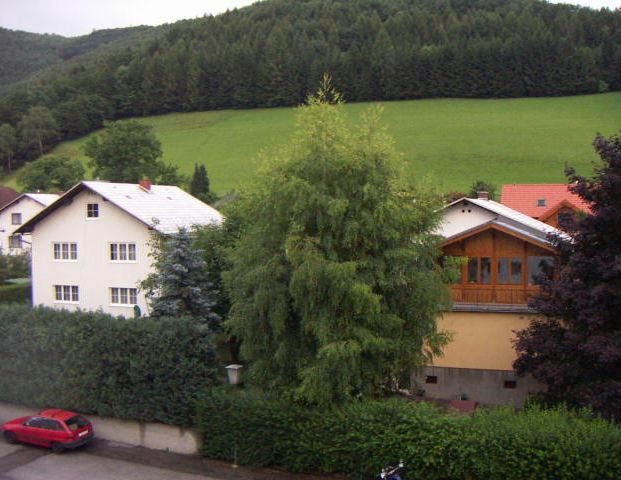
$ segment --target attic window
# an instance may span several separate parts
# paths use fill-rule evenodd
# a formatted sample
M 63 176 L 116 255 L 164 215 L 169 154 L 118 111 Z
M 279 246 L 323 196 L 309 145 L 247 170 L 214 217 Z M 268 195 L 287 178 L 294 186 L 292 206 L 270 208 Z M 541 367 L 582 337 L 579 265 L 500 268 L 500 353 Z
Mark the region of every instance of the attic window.
M 87 206 L 87 218 L 97 218 L 99 217 L 99 213 L 98 204 L 96 203 L 88 203 Z
M 545 199 L 538 199 L 537 202 L 537 206 L 540 207 L 544 207 L 546 206 L 546 202 Z

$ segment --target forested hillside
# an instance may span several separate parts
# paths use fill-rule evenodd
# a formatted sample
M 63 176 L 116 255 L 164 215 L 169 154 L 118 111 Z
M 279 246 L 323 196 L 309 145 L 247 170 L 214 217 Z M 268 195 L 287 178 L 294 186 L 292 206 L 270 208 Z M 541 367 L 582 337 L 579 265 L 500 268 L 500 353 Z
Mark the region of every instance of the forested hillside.
M 0 27 L 0 89 L 26 78 L 51 66 L 58 65 L 66 61 L 91 53 L 102 55 L 111 50 L 135 45 L 144 39 L 150 37 L 156 29 L 146 26 L 132 27 L 94 31 L 92 34 L 69 38 L 57 35 L 39 34 L 10 30 Z
M 505 97 L 569 95 L 621 89 L 621 11 L 599 10 L 527 0 L 269 0 L 218 16 L 178 22 L 161 35 L 135 50 L 121 50 L 101 57 L 93 64 L 74 63 L 61 71 L 52 72 L 10 92 L 0 103 L 0 122 L 16 127 L 16 159 L 18 163 L 52 147 L 61 138 L 73 138 L 102 125 L 103 119 L 181 111 L 299 104 L 318 83 L 323 72 L 329 72 L 347 101 L 436 97 Z M 43 106 L 57 123 L 57 131 L 35 141 L 28 137 L 28 126 L 45 113 L 42 108 L 31 116 L 34 105 Z

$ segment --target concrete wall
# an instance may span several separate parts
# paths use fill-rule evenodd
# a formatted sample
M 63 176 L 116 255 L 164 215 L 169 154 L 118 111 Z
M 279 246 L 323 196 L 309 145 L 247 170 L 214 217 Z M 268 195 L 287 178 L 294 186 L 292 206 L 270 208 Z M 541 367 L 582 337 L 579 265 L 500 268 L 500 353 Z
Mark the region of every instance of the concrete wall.
M 464 394 L 470 399 L 486 405 L 512 405 L 516 407 L 522 407 L 526 398 L 530 395 L 543 390 L 545 387 L 530 376 L 518 377 L 512 370 L 491 370 L 460 368 L 451 368 L 428 366 L 419 374 L 413 374 L 412 378 L 425 392 L 425 396 L 435 399 L 458 399 Z M 505 381 L 515 381 L 515 388 L 505 388 Z M 430 375 L 436 377 L 437 383 L 425 383 Z
M 92 191 L 84 191 L 75 197 L 72 202 L 60 208 L 36 225 L 32 235 L 32 258 L 33 304 L 73 310 L 79 309 L 94 310 L 100 309 L 107 313 L 129 317 L 133 316 L 133 305 L 120 306 L 111 304 L 110 288 L 137 288 L 139 282 L 151 272 L 151 260 L 148 255 L 150 235 L 148 227 Z M 110 260 L 110 246 L 112 242 L 136 242 L 137 254 L 136 261 L 114 262 Z M 53 242 L 77 242 L 78 259 L 74 261 L 58 261 L 53 258 Z M 56 302 L 53 285 L 77 285 L 79 289 L 79 302 Z M 98 203 L 99 209 L 99 218 L 87 218 L 87 203 Z M 138 292 L 137 302 L 143 314 L 148 311 L 144 294 Z
M 197 454 L 199 449 L 199 435 L 194 430 L 154 423 L 146 423 L 108 418 L 91 415 L 86 415 L 94 427 L 96 437 L 111 441 L 160 450 L 183 454 Z M 29 408 L 0 402 L 0 423 L 20 417 L 33 414 L 44 409 Z

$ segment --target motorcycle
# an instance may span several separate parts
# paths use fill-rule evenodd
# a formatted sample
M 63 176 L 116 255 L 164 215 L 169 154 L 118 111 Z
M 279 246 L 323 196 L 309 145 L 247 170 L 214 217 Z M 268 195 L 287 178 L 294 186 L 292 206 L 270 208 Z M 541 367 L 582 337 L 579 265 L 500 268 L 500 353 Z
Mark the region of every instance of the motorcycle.
M 403 474 L 404 464 L 402 460 L 396 465 L 397 466 L 388 464 L 382 470 L 379 478 L 382 480 L 403 480 L 403 477 L 401 476 L 402 472 Z

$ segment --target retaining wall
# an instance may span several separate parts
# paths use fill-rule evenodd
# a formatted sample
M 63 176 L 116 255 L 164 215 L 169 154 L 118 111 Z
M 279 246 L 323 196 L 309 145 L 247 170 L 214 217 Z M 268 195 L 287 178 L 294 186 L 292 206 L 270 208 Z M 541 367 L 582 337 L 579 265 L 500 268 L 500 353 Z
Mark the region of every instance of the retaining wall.
M 149 423 L 103 417 L 92 415 L 86 415 L 93 425 L 96 437 L 112 441 L 159 450 L 163 450 L 183 454 L 197 454 L 199 449 L 199 434 L 193 430 L 156 423 Z M 19 417 L 33 414 L 43 409 L 31 408 L 0 402 L 0 423 Z

